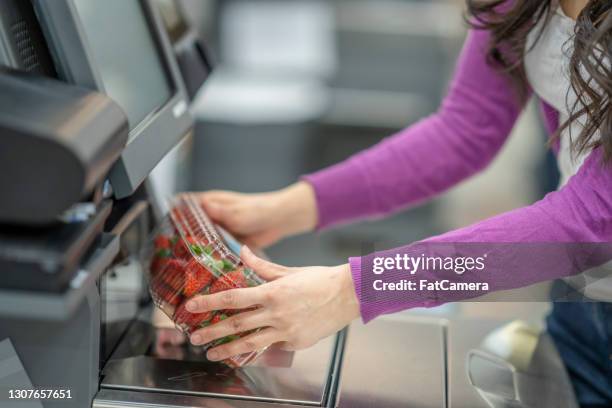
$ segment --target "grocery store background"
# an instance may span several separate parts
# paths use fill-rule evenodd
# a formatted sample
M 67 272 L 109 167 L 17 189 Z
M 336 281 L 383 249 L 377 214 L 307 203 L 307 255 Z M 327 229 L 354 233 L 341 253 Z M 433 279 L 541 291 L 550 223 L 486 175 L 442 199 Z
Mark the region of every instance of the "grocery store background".
M 461 0 L 183 0 L 183 6 L 212 54 L 216 70 L 196 99 L 193 110 L 197 123 L 195 134 L 183 144 L 174 159 L 181 165 L 177 188 L 189 190 L 227 189 L 245 192 L 269 191 L 293 183 L 300 175 L 335 163 L 434 112 L 445 92 L 466 31 Z M 339 264 L 361 253 L 364 243 L 372 243 L 379 249 L 398 246 L 474 222 L 492 215 L 531 203 L 556 186 L 556 173 L 546 150 L 546 140 L 535 106 L 529 106 L 501 154 L 485 173 L 461 185 L 427 205 L 405 211 L 393 217 L 288 239 L 269 249 L 268 254 L 276 262 L 288 265 Z M 546 309 L 546 304 L 485 304 L 449 305 L 440 311 L 471 315 L 514 318 L 520 310 L 537 323 Z M 547 290 L 541 286 L 530 290 Z

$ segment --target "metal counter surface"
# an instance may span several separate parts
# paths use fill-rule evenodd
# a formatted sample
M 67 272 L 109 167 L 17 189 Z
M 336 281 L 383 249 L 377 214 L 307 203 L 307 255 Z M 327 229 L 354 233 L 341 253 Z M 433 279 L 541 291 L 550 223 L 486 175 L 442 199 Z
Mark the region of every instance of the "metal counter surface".
M 415 317 L 410 318 L 389 316 L 378 319 L 365 325 L 356 322 L 350 326 L 344 354 L 339 391 L 338 408 L 388 408 L 401 407 L 438 408 L 446 406 L 446 391 L 445 320 Z
M 103 373 L 104 377 L 101 386 L 106 389 L 140 391 L 152 393 L 169 393 L 177 395 L 224 398 L 240 400 L 293 403 L 301 405 L 320 406 L 325 404 L 330 390 L 330 377 L 336 363 L 337 335 L 322 341 L 309 349 L 293 353 L 271 348 L 262 355 L 255 365 L 235 370 L 230 369 L 222 365 L 205 361 L 204 356 L 192 356 L 182 359 L 168 359 L 145 355 L 134 356 L 110 361 L 104 369 Z
M 110 361 L 105 368 L 101 389 L 94 403 L 93 408 L 134 407 L 180 407 L 243 408 L 306 406 L 329 406 L 359 408 L 390 407 L 446 407 L 445 320 L 416 317 L 404 318 L 385 317 L 369 324 L 353 323 L 348 330 L 346 342 L 342 348 L 342 338 L 331 337 L 306 350 L 293 353 L 270 350 L 253 366 L 237 370 L 226 369 L 219 365 L 206 362 L 192 356 L 181 360 L 165 359 L 146 355 L 134 356 Z
M 294 353 L 272 350 L 268 351 L 255 365 L 234 371 L 219 365 L 202 361 L 203 357 L 191 354 L 185 355 L 180 359 L 165 359 L 149 355 L 143 355 L 111 360 L 105 368 L 101 389 L 94 403 L 93 408 L 140 407 L 274 408 L 306 406 L 322 406 L 344 408 L 447 407 L 486 408 L 486 404 L 468 382 L 465 366 L 465 356 L 468 350 L 476 346 L 491 331 L 505 322 L 501 320 L 470 319 L 394 315 L 382 317 L 366 325 L 356 322 L 349 327 L 344 345 L 334 337 L 326 339 L 311 348 Z
M 449 408 L 488 408 L 489 406 L 480 396 L 474 387 L 471 386 L 467 375 L 466 360 L 467 352 L 471 349 L 476 348 L 485 337 L 492 331 L 508 322 L 507 320 L 480 319 L 467 319 L 456 318 L 448 321 L 448 336 L 447 340 L 448 360 L 448 382 Z
M 277 403 L 250 401 L 246 401 L 218 398 L 212 398 L 199 396 L 161 393 L 130 391 L 126 390 L 102 389 L 97 395 L 91 408 L 196 408 L 287 408 L 296 407 L 296 405 L 289 405 L 282 403 Z

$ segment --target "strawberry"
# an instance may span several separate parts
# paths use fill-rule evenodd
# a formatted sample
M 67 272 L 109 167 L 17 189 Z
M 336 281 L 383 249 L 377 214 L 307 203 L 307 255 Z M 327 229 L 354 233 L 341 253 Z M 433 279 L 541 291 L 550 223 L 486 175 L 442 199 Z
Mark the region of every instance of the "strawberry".
M 243 273 L 243 269 L 237 269 L 222 276 L 211 285 L 210 292 L 211 294 L 237 288 L 245 288 L 249 286 L 246 278 Z
M 155 256 L 152 260 L 150 264 L 150 270 L 151 276 L 155 276 L 161 271 L 163 271 L 168 260 L 168 258 L 160 257 Z
M 197 260 L 193 259 L 187 265 L 185 273 L 185 284 L 183 292 L 186 297 L 191 297 L 200 292 L 212 282 L 213 276 L 205 267 L 200 264 Z
M 188 248 L 182 239 L 179 238 L 175 244 L 172 250 L 173 250 L 173 255 L 178 258 L 182 259 L 186 259 L 191 256 L 191 254 Z
M 151 290 L 159 299 L 172 306 L 177 306 L 183 299 L 181 293 L 168 286 L 161 280 L 161 279 L 157 278 L 152 280 L 150 286 Z
M 150 271 L 153 276 L 160 272 L 164 270 L 166 266 L 172 255 L 171 249 L 167 248 L 161 248 L 157 249 L 153 256 L 150 266 Z
M 228 316 L 226 314 L 222 313 L 219 313 L 215 315 L 210 322 L 211 325 L 218 323 L 221 321 L 225 320 Z
M 154 246 L 156 250 L 163 249 L 168 249 L 172 248 L 171 240 L 168 236 L 161 234 L 154 238 Z
M 173 253 L 175 257 L 183 259 L 189 259 L 192 257 L 192 253 L 198 256 L 204 254 L 204 249 L 194 237 L 189 236 L 184 239 L 178 239 L 175 244 L 173 248 Z
M 192 313 L 188 311 L 185 307 L 186 301 L 177 308 L 173 316 L 173 320 L 179 325 L 184 325 L 188 326 L 190 330 L 192 330 L 206 322 L 210 320 L 213 312 L 196 313 Z
M 181 292 L 184 285 L 185 279 L 185 268 L 186 264 L 185 261 L 180 260 L 176 259 L 169 259 L 165 264 L 163 270 L 160 271 L 161 278 L 166 285 L 179 292 Z

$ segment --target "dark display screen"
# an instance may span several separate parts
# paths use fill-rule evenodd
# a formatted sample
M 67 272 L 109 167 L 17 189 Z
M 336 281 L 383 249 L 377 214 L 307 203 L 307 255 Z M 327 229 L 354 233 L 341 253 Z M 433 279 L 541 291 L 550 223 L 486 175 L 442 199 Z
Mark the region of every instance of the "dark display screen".
M 128 117 L 131 130 L 135 127 L 149 114 L 165 104 L 171 97 L 171 87 L 143 8 L 138 0 L 74 0 L 95 64 L 100 74 L 105 93 L 115 100 L 124 110 Z

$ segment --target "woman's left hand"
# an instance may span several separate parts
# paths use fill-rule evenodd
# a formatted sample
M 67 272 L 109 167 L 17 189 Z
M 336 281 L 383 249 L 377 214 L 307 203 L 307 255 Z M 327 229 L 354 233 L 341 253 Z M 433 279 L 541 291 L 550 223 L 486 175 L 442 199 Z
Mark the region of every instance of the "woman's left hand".
M 261 328 L 261 330 L 208 351 L 207 356 L 209 360 L 221 360 L 237 355 L 259 350 L 275 343 L 281 343 L 281 347 L 286 350 L 296 350 L 306 348 L 341 329 L 359 316 L 359 304 L 356 296 L 349 265 L 347 264 L 336 267 L 314 267 L 290 268 L 271 263 L 255 256 L 247 247 L 243 247 L 241 257 L 244 263 L 269 282 L 258 287 L 229 290 L 211 295 L 198 296 L 187 302 L 187 310 L 194 313 L 227 309 L 245 309 L 257 306 L 254 310 L 239 313 L 211 326 L 196 331 L 189 336 L 193 345 L 201 345 L 226 336 Z

